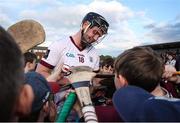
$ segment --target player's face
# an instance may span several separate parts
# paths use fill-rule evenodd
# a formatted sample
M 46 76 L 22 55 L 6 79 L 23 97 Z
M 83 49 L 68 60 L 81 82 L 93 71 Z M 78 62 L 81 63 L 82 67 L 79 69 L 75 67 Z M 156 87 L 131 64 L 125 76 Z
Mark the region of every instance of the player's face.
M 95 26 L 91 28 L 87 30 L 87 31 L 84 35 L 85 40 L 89 43 L 93 43 L 97 41 L 99 38 L 103 36 L 103 34 L 101 30 L 101 29 L 96 26 Z

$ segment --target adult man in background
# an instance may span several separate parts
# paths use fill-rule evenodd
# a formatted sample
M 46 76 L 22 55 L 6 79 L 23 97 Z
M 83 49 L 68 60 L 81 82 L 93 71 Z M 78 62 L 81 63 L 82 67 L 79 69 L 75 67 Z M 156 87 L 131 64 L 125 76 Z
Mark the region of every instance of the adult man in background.
M 48 48 L 47 54 L 46 55 L 40 62 L 37 67 L 36 71 L 38 72 L 47 78 L 51 73 L 54 68 L 55 70 L 60 66 L 65 65 L 69 67 L 76 66 L 87 66 L 92 67 L 94 71 L 98 71 L 99 69 L 99 58 L 93 45 L 103 39 L 103 38 L 107 33 L 109 25 L 105 18 L 102 16 L 98 14 L 93 12 L 89 12 L 84 18 L 82 21 L 80 30 L 74 35 L 65 38 L 58 41 L 53 42 Z

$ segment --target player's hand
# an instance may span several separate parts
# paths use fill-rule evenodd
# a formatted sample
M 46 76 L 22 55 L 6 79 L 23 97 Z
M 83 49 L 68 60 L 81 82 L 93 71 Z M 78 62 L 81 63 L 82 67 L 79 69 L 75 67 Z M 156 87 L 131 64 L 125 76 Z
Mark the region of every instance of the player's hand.
M 61 73 L 63 65 L 59 65 L 55 71 L 49 76 L 46 78 L 48 82 L 55 82 L 59 81 L 62 77 L 62 74 Z

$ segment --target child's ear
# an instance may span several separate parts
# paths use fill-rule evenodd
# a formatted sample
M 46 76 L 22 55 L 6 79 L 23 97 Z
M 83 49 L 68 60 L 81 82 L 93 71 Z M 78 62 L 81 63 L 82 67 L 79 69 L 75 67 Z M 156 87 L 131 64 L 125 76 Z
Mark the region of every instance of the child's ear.
M 116 75 L 115 78 L 115 85 L 117 89 L 123 87 L 127 86 L 128 84 L 127 80 L 120 74 L 118 75 Z
M 126 79 L 121 75 L 118 76 L 123 86 L 123 87 L 127 85 L 128 84 Z
M 29 62 L 27 62 L 26 65 L 29 69 L 31 67 L 31 63 Z
M 28 61 L 25 65 L 24 70 L 26 74 L 29 70 L 31 66 L 31 63 L 29 62 Z
M 32 105 L 34 98 L 34 94 L 32 88 L 29 84 L 24 84 L 22 88 L 21 89 L 19 97 L 17 101 L 17 106 L 16 104 L 15 110 L 18 114 L 22 115 L 26 115 L 30 113 L 31 111 Z

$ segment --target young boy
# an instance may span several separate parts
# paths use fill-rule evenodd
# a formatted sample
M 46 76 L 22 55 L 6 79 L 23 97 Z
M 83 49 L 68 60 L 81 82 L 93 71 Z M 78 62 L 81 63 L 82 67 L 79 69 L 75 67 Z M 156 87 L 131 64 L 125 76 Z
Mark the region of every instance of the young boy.
M 30 52 L 26 52 L 25 54 L 24 52 L 24 58 L 25 64 L 24 69 L 25 73 L 29 72 L 30 71 L 35 71 L 36 64 L 37 58 L 37 57 L 34 53 Z
M 164 71 L 164 64 L 160 58 L 153 50 L 149 48 L 135 47 L 124 52 L 118 56 L 114 64 L 115 68 L 115 84 L 117 89 L 118 89 L 115 93 L 113 97 L 113 102 L 115 107 L 119 114 L 123 119 L 125 121 L 180 121 L 178 117 L 180 113 L 178 110 L 180 106 L 180 101 L 176 99 L 172 98 L 171 94 L 168 93 L 165 89 L 160 86 L 160 81 L 162 80 L 162 76 Z M 129 85 L 137 87 L 125 87 Z M 153 100 L 150 100 L 152 96 Z M 141 89 L 136 89 L 138 87 Z M 142 91 L 140 90 L 145 89 Z M 120 89 L 123 88 L 123 90 Z

